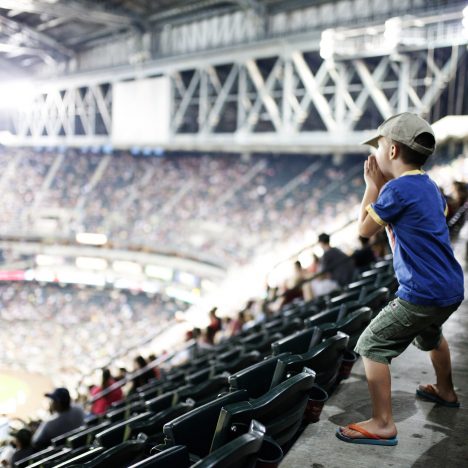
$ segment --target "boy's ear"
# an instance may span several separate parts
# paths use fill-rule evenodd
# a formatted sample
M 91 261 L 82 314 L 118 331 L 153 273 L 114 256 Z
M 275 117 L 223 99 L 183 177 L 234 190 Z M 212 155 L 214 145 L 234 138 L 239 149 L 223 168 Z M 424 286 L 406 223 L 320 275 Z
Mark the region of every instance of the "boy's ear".
M 390 160 L 394 160 L 398 158 L 400 154 L 400 149 L 395 143 L 391 143 L 389 155 L 390 156 Z

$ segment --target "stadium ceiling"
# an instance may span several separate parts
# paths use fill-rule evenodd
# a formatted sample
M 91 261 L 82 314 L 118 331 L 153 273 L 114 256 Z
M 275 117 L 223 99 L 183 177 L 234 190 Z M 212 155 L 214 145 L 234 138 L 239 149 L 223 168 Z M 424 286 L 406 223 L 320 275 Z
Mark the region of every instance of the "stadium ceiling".
M 188 20 L 239 10 L 252 9 L 259 15 L 289 10 L 324 3 L 333 3 L 333 0 L 94 0 L 0 0 L 0 68 L 3 75 L 26 74 L 29 68 L 42 62 L 50 65 L 70 59 L 81 50 L 91 46 L 97 41 L 109 41 L 121 34 L 143 33 L 168 23 L 190 21 Z

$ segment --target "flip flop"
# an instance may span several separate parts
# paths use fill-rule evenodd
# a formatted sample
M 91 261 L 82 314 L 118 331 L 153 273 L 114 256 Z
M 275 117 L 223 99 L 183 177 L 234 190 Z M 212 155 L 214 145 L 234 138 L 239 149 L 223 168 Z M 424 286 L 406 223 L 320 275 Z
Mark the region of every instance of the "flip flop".
M 345 435 L 341 432 L 341 427 L 337 428 L 336 433 L 336 437 L 343 441 L 350 443 L 371 445 L 394 446 L 398 444 L 398 440 L 396 436 L 389 438 L 384 438 L 371 433 L 367 431 L 359 425 L 355 424 L 351 424 L 346 427 L 358 432 L 365 436 L 364 438 L 355 438 L 349 437 Z
M 416 395 L 421 398 L 434 402 L 442 406 L 453 408 L 458 408 L 461 406 L 459 401 L 454 402 L 450 402 L 438 396 L 433 386 L 429 384 L 425 387 L 433 391 L 428 391 L 424 390 L 422 386 L 419 386 L 416 391 Z

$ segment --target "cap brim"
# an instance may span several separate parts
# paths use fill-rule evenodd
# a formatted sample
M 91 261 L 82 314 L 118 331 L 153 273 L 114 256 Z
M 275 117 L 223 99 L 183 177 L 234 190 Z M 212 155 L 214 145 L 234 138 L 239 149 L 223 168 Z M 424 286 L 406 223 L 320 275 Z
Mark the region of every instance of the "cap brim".
M 376 148 L 378 147 L 378 141 L 380 137 L 380 135 L 376 135 L 370 139 L 362 142 L 359 144 L 364 145 L 368 145 L 372 146 Z

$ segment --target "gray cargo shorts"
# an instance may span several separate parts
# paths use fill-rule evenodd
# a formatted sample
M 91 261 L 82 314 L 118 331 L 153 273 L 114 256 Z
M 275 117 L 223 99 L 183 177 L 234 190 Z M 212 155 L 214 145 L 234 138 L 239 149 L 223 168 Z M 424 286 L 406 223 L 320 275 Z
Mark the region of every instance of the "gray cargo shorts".
M 398 356 L 412 343 L 422 351 L 429 351 L 438 347 L 442 336 L 442 325 L 458 307 L 460 303 L 445 307 L 433 306 L 423 306 L 412 304 L 397 297 L 383 308 L 371 322 L 361 335 L 354 350 L 359 354 L 374 361 L 390 365 L 392 359 Z

